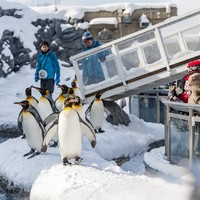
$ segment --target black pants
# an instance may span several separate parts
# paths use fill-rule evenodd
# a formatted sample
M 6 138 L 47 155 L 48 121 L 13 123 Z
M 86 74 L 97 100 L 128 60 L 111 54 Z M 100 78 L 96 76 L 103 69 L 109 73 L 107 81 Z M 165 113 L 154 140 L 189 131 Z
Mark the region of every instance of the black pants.
M 54 79 L 41 79 L 40 86 L 41 84 L 41 88 L 46 89 L 48 89 L 51 95 L 54 91 L 54 86 L 55 82 Z

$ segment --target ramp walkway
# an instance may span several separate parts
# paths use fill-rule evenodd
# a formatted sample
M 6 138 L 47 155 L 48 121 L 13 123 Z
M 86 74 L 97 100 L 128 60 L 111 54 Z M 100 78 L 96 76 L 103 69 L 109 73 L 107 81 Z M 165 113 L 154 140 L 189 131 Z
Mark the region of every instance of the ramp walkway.
M 167 20 L 166 21 L 113 41 L 98 47 L 71 57 L 70 59 L 73 64 L 80 88 L 83 96 L 86 102 L 90 102 L 93 98 L 96 92 L 100 91 L 104 91 L 103 98 L 110 100 L 117 100 L 131 95 L 140 93 L 171 82 L 177 79 L 181 79 L 186 72 L 187 67 L 187 63 L 200 58 L 200 10 L 196 10 L 186 15 Z M 84 70 L 88 62 L 92 59 L 97 59 L 103 54 L 106 54 L 106 60 L 102 62 L 99 59 L 97 65 L 102 68 L 104 76 L 103 80 L 97 81 L 94 75 L 88 84 L 84 76 Z

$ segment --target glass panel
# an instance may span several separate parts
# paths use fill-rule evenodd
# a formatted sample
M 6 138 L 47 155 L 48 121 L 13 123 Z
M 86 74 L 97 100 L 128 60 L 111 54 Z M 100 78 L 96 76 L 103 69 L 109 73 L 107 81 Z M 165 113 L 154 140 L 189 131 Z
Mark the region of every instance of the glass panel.
M 107 56 L 111 55 L 112 54 L 110 49 L 106 49 L 108 50 L 99 51 L 98 53 L 93 53 L 92 55 L 88 56 L 85 57 L 79 60 L 78 61 L 79 71 L 82 77 L 82 81 L 85 86 L 98 83 L 103 81 L 107 78 L 111 77 L 117 74 L 116 65 L 114 61 L 115 60 L 107 60 Z
M 150 44 L 144 47 L 143 46 L 143 51 L 146 59 L 146 63 L 149 64 L 155 63 L 156 62 L 160 60 L 161 58 L 160 52 L 158 47 L 156 43 L 152 44 Z
M 194 139 L 194 158 L 196 158 L 200 159 L 200 122 L 196 122 L 195 124 Z
M 133 46 L 133 48 L 135 44 L 142 43 L 148 40 L 155 38 L 154 32 L 152 30 L 151 32 L 143 33 L 145 34 L 129 39 L 130 40 L 126 40 L 118 44 L 117 47 L 119 51 L 130 47 Z
M 200 50 L 200 27 L 198 26 L 199 27 L 195 27 L 183 32 L 182 35 L 184 39 L 187 46 L 188 50 L 195 51 L 196 51 Z
M 115 61 L 112 59 L 107 61 L 106 62 L 106 66 L 109 78 L 111 78 L 117 75 L 118 75 L 118 73 Z
M 139 67 L 140 61 L 138 56 L 137 51 L 133 51 L 131 52 L 130 52 L 122 56 L 121 57 L 122 62 L 124 67 L 125 67 L 127 71 L 133 68 Z
M 170 148 L 171 154 L 171 162 L 177 164 L 182 161 L 190 159 L 189 158 L 189 136 L 188 121 L 180 119 L 172 118 L 170 119 L 171 139 L 170 137 L 171 146 L 171 150 Z
M 85 86 L 101 82 L 101 81 L 105 80 L 104 73 L 103 75 L 103 70 L 101 66 L 101 62 L 99 60 L 99 53 L 88 56 L 78 61 L 78 64 L 80 72 L 82 76 L 82 81 Z
M 141 97 L 139 102 L 140 108 L 140 118 L 144 119 L 144 121 L 149 122 L 157 122 L 157 103 L 155 97 L 152 97 L 149 96 L 145 97 Z
M 181 50 L 178 40 L 178 37 L 179 36 L 175 35 L 164 39 L 164 42 L 168 55 L 169 58 L 173 58 L 175 55 L 176 54 L 182 51 Z

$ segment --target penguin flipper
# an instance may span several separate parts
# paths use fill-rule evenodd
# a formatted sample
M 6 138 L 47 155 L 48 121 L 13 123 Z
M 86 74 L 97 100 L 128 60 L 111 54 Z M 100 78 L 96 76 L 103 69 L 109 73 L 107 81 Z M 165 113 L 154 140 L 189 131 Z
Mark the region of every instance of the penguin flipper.
M 23 118 L 22 111 L 23 111 L 22 109 L 18 116 L 18 126 L 20 134 L 23 135 L 23 129 L 22 124 Z
M 43 146 L 46 147 L 43 149 L 46 149 L 48 145 L 48 144 L 52 138 L 57 132 L 58 128 L 58 121 L 56 120 L 50 127 L 47 131 L 46 135 L 43 142 Z
M 58 109 L 57 109 L 54 101 L 51 95 L 49 94 L 45 95 L 45 96 L 48 100 L 49 101 L 52 108 L 53 112 L 58 112 Z
M 44 119 L 43 123 L 45 127 L 50 123 L 54 121 L 55 121 L 59 114 L 59 112 L 55 112 L 51 114 Z
M 91 103 L 92 104 L 90 104 L 85 112 L 85 116 L 87 116 L 89 113 L 94 102 L 93 100 Z
M 92 125 L 86 121 L 85 121 L 80 118 L 80 123 L 82 134 L 83 132 L 85 136 L 86 135 L 90 142 L 93 148 L 94 148 L 96 144 L 96 140 L 95 131 Z

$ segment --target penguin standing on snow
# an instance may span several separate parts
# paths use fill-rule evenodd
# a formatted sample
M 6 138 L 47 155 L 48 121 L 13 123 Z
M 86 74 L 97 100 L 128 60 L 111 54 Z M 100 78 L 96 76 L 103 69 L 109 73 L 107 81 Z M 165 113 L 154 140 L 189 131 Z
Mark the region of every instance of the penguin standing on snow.
M 73 103 L 74 103 L 74 99 L 68 97 L 65 101 L 65 108 L 59 113 L 58 114 L 57 118 L 47 132 L 43 145 L 45 151 L 46 150 L 48 143 L 55 133 L 57 128 L 58 134 L 59 148 L 62 160 L 64 165 L 70 164 L 69 159 L 75 158 L 75 163 L 78 164 L 82 161 L 81 155 L 82 145 L 82 127 L 84 127 L 84 130 L 91 131 L 90 127 L 84 121 L 79 115 L 72 107 Z M 92 145 L 95 146 L 96 142 L 93 142 Z
M 39 99 L 38 104 L 38 111 L 42 119 L 43 120 L 44 120 L 51 114 L 58 111 L 58 109 L 56 108 L 54 100 L 53 100 L 51 95 L 47 89 L 43 89 L 38 87 L 32 86 L 34 88 L 40 92 L 41 96 Z M 58 142 L 58 139 L 56 135 L 52 139 L 53 144 L 50 146 L 53 147 L 57 146 Z
M 31 105 L 29 101 L 25 100 L 24 101 L 18 102 L 14 102 L 14 104 L 17 104 L 22 106 L 22 111 L 20 112 L 21 116 L 21 120 L 23 132 L 25 133 L 26 139 L 28 145 L 31 149 L 31 151 L 23 155 L 26 156 L 31 155 L 28 159 L 33 157 L 41 153 L 44 136 L 46 133 L 45 129 L 43 125 L 43 122 L 37 110 Z
M 104 111 L 105 111 L 107 112 L 105 113 L 109 113 L 109 111 L 104 109 L 103 100 L 100 99 L 101 95 L 102 97 L 103 92 L 98 92 L 97 94 L 96 92 L 95 98 L 91 103 L 87 109 L 85 113 L 87 118 L 88 113 L 89 115 L 90 113 L 90 120 L 92 124 L 94 127 L 96 133 L 101 133 L 105 132 L 102 128 L 104 120 Z

